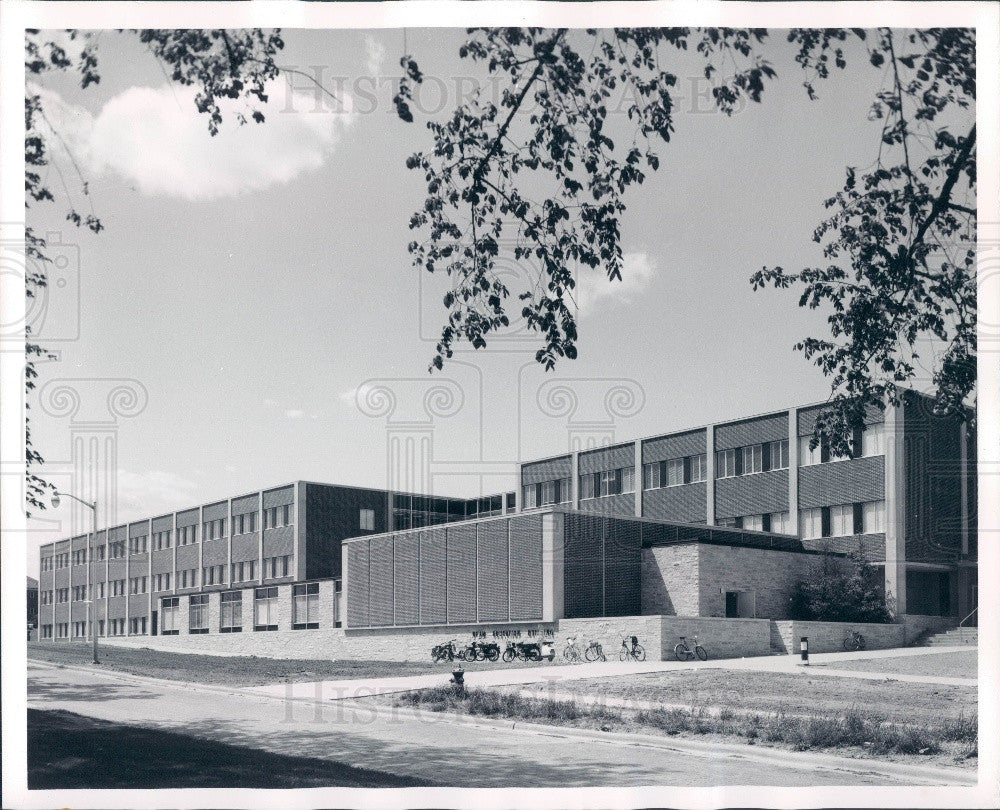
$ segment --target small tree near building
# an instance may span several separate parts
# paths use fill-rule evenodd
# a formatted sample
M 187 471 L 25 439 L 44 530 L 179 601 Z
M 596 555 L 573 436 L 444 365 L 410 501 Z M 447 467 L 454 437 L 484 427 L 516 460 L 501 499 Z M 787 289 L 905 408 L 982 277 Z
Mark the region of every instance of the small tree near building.
M 789 613 L 792 619 L 800 620 L 848 622 L 889 623 L 894 619 L 884 596 L 882 571 L 871 565 L 860 551 L 855 551 L 844 557 L 836 557 L 824 551 L 820 564 L 816 566 L 810 576 L 798 584 L 790 598 Z

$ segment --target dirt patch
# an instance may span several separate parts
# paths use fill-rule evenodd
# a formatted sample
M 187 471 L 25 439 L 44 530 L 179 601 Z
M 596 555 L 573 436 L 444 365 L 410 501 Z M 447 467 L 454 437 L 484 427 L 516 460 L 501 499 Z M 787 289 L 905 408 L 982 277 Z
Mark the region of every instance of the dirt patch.
M 862 708 L 876 707 L 889 721 L 912 723 L 928 723 L 977 715 L 977 689 L 973 687 L 874 681 L 795 674 L 706 669 L 645 674 L 609 679 L 589 679 L 561 682 L 555 688 L 561 693 L 653 702 L 696 708 L 729 708 L 742 711 L 777 712 L 829 717 L 838 715 L 854 706 Z

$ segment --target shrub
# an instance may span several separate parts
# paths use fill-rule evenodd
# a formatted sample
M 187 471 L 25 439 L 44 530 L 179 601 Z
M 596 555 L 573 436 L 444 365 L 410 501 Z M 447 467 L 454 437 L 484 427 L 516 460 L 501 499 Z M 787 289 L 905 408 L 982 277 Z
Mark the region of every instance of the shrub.
M 834 557 L 828 552 L 824 552 L 820 564 L 816 566 L 808 578 L 797 584 L 789 601 L 789 614 L 792 619 L 823 621 L 888 623 L 893 620 L 884 597 L 881 571 L 870 565 L 861 552 L 856 551 L 843 558 Z

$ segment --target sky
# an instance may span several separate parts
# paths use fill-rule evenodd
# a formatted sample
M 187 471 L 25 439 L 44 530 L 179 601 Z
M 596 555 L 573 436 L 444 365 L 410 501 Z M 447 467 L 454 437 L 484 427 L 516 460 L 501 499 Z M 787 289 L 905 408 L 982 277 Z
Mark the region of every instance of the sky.
M 67 77 L 47 77 L 40 90 L 60 139 L 48 182 L 100 216 L 106 229 L 98 235 L 72 228 L 59 205 L 33 206 L 28 219 L 67 259 L 38 316 L 39 341 L 58 351 L 58 359 L 40 366 L 41 401 L 32 408 L 34 442 L 48 462 L 44 473 L 65 490 L 85 497 L 95 475 L 105 477 L 117 497 L 102 507 L 101 523 L 144 518 L 298 479 L 381 487 L 392 485 L 466 497 L 514 489 L 517 462 L 566 452 L 572 441 L 626 440 L 823 400 L 830 391 L 824 377 L 791 347 L 806 335 L 826 335 L 823 313 L 799 308 L 796 291 L 752 291 L 748 277 L 766 264 L 798 269 L 823 260 L 811 234 L 824 215 L 823 201 L 842 185 L 845 165 L 868 167 L 877 153 L 878 125 L 866 116 L 883 75 L 866 64 L 819 85 L 820 99 L 808 102 L 791 51 L 779 34 L 765 48 L 780 78 L 767 87 L 763 102 L 725 118 L 694 93 L 697 62 L 688 54 L 669 67 L 680 77 L 675 137 L 659 149 L 661 169 L 630 195 L 623 230 L 625 273 L 621 284 L 594 276 L 581 282 L 579 358 L 548 374 L 532 360 L 538 342 L 517 326 L 483 352 L 462 351 L 440 374 L 427 371 L 443 316 L 444 279 L 420 276 L 407 253 L 409 215 L 422 203 L 422 177 L 404 167 L 407 155 L 430 144 L 424 122 L 443 117 L 456 97 L 482 77 L 457 58 L 462 31 L 409 28 L 404 41 L 429 78 L 413 125 L 398 120 L 390 101 L 404 43 L 403 31 L 287 31 L 280 64 L 317 75 L 344 100 L 337 110 L 318 102 L 309 84 L 297 74 L 273 84 L 265 125 L 238 127 L 229 120 L 213 139 L 186 89 L 170 83 L 154 58 L 131 35 L 104 32 L 98 45 L 102 82 L 83 91 Z M 32 547 L 78 530 L 67 510 L 47 510 L 29 523 Z M 121 387 L 135 392 L 136 402 L 123 404 L 108 392 Z M 79 196 L 75 164 L 89 183 L 89 199 Z M 77 394 L 76 411 L 57 395 L 68 388 Z M 501 266 L 515 278 L 521 271 L 506 258 Z M 29 553 L 29 573 L 37 574 L 37 555 Z

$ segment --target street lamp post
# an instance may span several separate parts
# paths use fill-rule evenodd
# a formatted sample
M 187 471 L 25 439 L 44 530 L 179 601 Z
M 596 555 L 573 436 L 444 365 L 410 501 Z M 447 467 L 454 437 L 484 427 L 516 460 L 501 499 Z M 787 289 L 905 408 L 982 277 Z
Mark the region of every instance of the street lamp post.
M 89 508 L 92 512 L 92 528 L 91 541 L 89 549 L 90 599 L 92 606 L 91 621 L 93 660 L 93 664 L 99 664 L 98 651 L 98 631 L 96 587 L 96 572 L 94 568 L 96 553 L 97 529 L 97 501 L 89 502 L 70 494 L 55 491 L 51 501 L 53 508 L 58 508 L 61 502 L 61 497 L 68 497 Z

